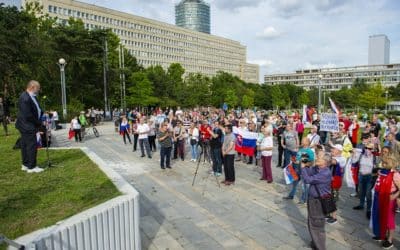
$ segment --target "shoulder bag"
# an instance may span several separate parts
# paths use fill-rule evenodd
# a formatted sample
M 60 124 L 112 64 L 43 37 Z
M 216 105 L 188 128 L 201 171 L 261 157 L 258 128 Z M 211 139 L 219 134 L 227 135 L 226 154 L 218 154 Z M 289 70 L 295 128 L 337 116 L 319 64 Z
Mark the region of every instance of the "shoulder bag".
M 321 196 L 319 189 L 317 186 L 318 185 L 314 185 L 318 195 L 318 199 L 320 200 L 322 208 L 324 214 L 327 215 L 337 210 L 333 195 L 332 194 L 328 194 L 323 196 Z

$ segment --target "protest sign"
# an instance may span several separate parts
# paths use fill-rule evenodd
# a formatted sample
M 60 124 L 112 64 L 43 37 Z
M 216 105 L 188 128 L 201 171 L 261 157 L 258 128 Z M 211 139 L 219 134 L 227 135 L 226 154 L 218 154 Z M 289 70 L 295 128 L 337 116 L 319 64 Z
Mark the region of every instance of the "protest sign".
M 339 122 L 337 114 L 333 113 L 322 113 L 321 116 L 320 127 L 320 131 L 334 132 L 338 132 L 339 130 Z

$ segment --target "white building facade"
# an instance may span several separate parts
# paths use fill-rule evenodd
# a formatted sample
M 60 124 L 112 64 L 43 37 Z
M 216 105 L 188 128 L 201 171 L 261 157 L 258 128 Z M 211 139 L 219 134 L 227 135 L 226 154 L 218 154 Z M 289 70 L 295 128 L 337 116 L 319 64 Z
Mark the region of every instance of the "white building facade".
M 57 18 L 60 23 L 65 23 L 71 18 L 81 19 L 87 29 L 111 29 L 114 33 L 120 37 L 121 42 L 126 48 L 130 54 L 136 57 L 139 63 L 146 67 L 154 65 L 161 65 L 164 69 L 168 68 L 171 63 L 180 63 L 185 69 L 187 73 L 201 73 L 208 76 L 214 76 L 219 71 L 227 72 L 232 74 L 247 82 L 259 83 L 259 65 L 251 64 L 247 64 L 247 58 L 246 47 L 236 41 L 179 27 L 158 21 L 98 6 L 77 1 L 71 0 L 22 0 L 22 7 L 26 2 L 38 1 L 43 7 L 44 13 Z
M 306 89 L 310 89 L 314 87 L 318 87 L 320 83 L 325 90 L 338 90 L 344 87 L 351 87 L 356 79 L 365 79 L 367 83 L 372 84 L 372 83 L 381 82 L 385 87 L 394 86 L 400 83 L 400 64 L 388 64 L 386 65 L 373 65 L 335 68 L 309 69 L 298 70 L 294 73 L 265 75 L 264 79 L 264 83 L 269 85 L 292 84 Z M 320 80 L 320 74 L 322 77 Z

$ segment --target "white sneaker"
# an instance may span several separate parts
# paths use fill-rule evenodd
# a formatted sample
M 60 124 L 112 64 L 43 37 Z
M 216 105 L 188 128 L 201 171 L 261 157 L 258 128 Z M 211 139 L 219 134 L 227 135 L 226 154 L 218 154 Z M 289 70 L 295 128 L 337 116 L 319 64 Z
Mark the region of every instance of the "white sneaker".
M 32 169 L 28 169 L 27 172 L 30 173 L 39 173 L 44 171 L 44 169 L 39 167 L 36 167 Z
M 29 168 L 24 165 L 22 165 L 21 170 L 23 171 L 27 171 Z
M 351 197 L 355 197 L 359 195 L 356 193 L 351 193 L 350 195 Z

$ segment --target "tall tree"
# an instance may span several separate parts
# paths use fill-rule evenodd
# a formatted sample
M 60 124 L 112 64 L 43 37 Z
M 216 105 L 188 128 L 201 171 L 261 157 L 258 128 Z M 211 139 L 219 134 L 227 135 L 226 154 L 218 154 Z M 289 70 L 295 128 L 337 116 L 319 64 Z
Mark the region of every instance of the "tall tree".
M 368 88 L 368 90 L 360 94 L 359 101 L 361 107 L 369 109 L 383 108 L 385 106 L 386 102 L 385 95 L 384 97 L 385 90 L 382 85 L 381 83 L 377 83 Z
M 134 72 L 129 80 L 132 85 L 128 90 L 129 96 L 128 94 L 127 102 L 129 105 L 139 107 L 143 107 L 155 105 L 159 103 L 159 100 L 153 94 L 153 87 L 150 81 L 144 72 Z

